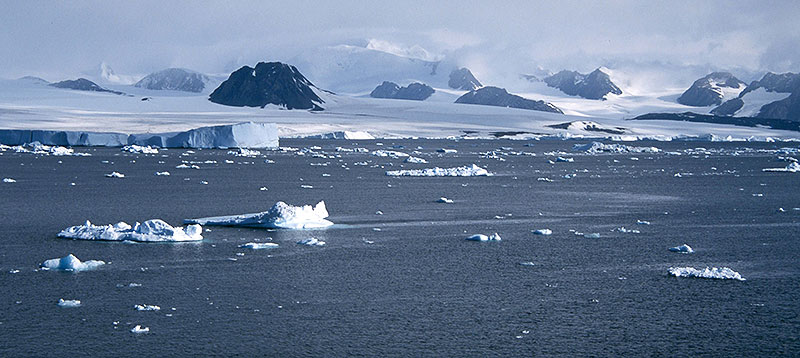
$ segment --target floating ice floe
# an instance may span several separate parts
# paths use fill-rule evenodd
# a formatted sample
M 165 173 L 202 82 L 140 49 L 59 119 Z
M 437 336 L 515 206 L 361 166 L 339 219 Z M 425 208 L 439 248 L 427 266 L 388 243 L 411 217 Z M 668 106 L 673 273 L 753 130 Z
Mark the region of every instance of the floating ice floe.
M 451 168 L 439 168 L 439 167 L 423 169 L 395 170 L 386 172 L 386 176 L 403 176 L 426 177 L 444 177 L 448 176 L 457 177 L 480 176 L 491 176 L 494 174 L 474 164 L 470 166 L 467 166 Z
M 240 148 L 237 150 L 228 151 L 228 155 L 229 154 L 241 157 L 255 157 L 261 155 L 261 151 L 252 150 L 245 148 Z
M 105 261 L 95 260 L 89 260 L 82 262 L 75 256 L 72 253 L 62 258 L 57 258 L 44 261 L 41 265 L 42 268 L 46 270 L 68 271 L 77 272 L 91 270 L 99 267 L 105 264 Z
M 428 161 L 422 158 L 412 156 L 408 156 L 404 161 L 405 163 L 420 164 L 426 164 L 429 162 Z
M 313 207 L 311 205 L 297 206 L 292 206 L 282 201 L 278 201 L 268 211 L 257 213 L 228 216 L 210 217 L 185 220 L 186 224 L 196 224 L 218 226 L 230 226 L 264 228 L 307 229 L 324 228 L 334 224 L 326 219 L 328 215 L 324 201 L 321 201 Z
M 79 300 L 70 300 L 60 299 L 57 303 L 58 306 L 64 308 L 73 308 L 80 307 L 81 305 L 81 301 Z
M 111 178 L 123 178 L 126 176 L 123 174 L 115 171 L 109 174 L 105 174 L 106 177 Z
M 438 151 L 436 152 L 447 154 L 452 154 L 457 153 L 457 150 L 453 149 L 441 148 L 436 150 Z
M 563 157 L 560 156 L 556 158 L 556 162 L 574 162 L 574 158 L 571 158 Z
M 3 178 L 2 182 L 5 183 L 16 183 L 16 180 L 12 178 Z
M 536 235 L 550 235 L 552 234 L 552 230 L 548 229 L 539 229 L 531 231 Z
M 137 311 L 160 311 L 160 306 L 154 305 L 140 304 L 134 305 L 134 307 Z
M 301 245 L 310 246 L 322 246 L 326 245 L 326 242 L 317 239 L 312 237 L 312 238 L 305 239 L 297 242 L 297 244 Z
M 502 241 L 502 240 L 498 233 L 495 233 L 489 236 L 481 234 L 477 234 L 467 237 L 466 240 L 471 241 L 478 241 L 482 242 L 491 241 Z
M 140 154 L 157 154 L 159 153 L 158 148 L 149 146 L 142 146 L 133 144 L 131 145 L 123 146 L 121 150 L 126 152 Z
M 638 230 L 632 229 L 628 229 L 624 227 L 618 227 L 611 231 L 616 231 L 622 233 L 628 233 L 637 234 L 642 233 Z
M 582 235 L 586 238 L 595 239 L 599 239 L 601 237 L 600 233 L 591 233 L 587 234 Z
M 716 267 L 711 268 L 707 267 L 702 270 L 696 269 L 692 267 L 670 267 L 669 270 L 670 275 L 677 277 L 699 278 L 720 279 L 730 279 L 744 281 L 745 279 L 737 272 L 727 267 L 718 268 Z
M 162 172 L 156 172 L 155 175 L 158 176 L 170 176 L 170 173 L 168 171 L 164 171 Z
M 185 230 L 181 227 L 174 227 L 159 219 L 153 219 L 140 223 L 137 222 L 133 227 L 123 221 L 113 225 L 94 225 L 87 220 L 83 225 L 70 227 L 61 231 L 58 236 L 64 238 L 88 240 L 123 241 L 150 242 L 167 242 L 190 241 L 198 241 L 202 240 L 202 227 L 199 225 L 188 225 Z
M 669 248 L 669 251 L 673 252 L 684 253 L 693 253 L 694 251 L 689 245 L 685 244 L 683 245 Z
M 762 169 L 762 171 L 767 172 L 789 172 L 793 173 L 800 172 L 800 163 L 796 162 L 792 162 L 784 168 L 766 168 Z
M 573 150 L 586 152 L 590 154 L 609 153 L 658 153 L 662 151 L 659 148 L 653 147 L 637 147 L 618 144 L 607 144 L 599 142 L 593 142 L 588 144 L 578 144 L 573 146 Z
M 535 263 L 530 261 L 526 261 L 524 262 L 520 262 L 519 265 L 524 266 L 535 266 Z
M 409 157 L 409 155 L 405 153 L 396 151 L 386 150 L 377 150 L 370 153 L 374 156 L 383 157 L 389 157 L 397 159 L 397 158 L 404 157 Z
M 184 163 L 182 164 L 178 165 L 174 168 L 179 169 L 200 169 L 200 167 L 196 165 L 189 165 Z
M 641 220 L 637 220 L 637 225 L 649 225 L 652 224 L 648 221 Z
M 137 334 L 149 333 L 150 330 L 149 327 L 142 327 L 141 325 L 137 325 L 131 329 L 131 332 Z
M 257 250 L 262 249 L 268 249 L 277 248 L 279 245 L 275 243 L 260 243 L 250 242 L 237 246 L 240 248 L 245 248 Z
M 50 145 L 44 145 L 38 141 L 34 141 L 29 143 L 15 146 L 8 146 L 0 144 L 0 151 L 10 150 L 19 153 L 26 153 L 38 155 L 69 156 L 92 156 L 87 153 L 75 153 L 73 149 L 60 146 Z
M 336 139 L 359 140 L 368 140 L 375 139 L 375 137 L 369 133 L 365 131 L 337 131 L 316 135 L 309 136 L 306 138 L 321 139 Z
M 447 197 L 442 197 L 437 200 L 438 203 L 445 203 L 450 204 L 454 203 L 454 200 L 446 198 Z

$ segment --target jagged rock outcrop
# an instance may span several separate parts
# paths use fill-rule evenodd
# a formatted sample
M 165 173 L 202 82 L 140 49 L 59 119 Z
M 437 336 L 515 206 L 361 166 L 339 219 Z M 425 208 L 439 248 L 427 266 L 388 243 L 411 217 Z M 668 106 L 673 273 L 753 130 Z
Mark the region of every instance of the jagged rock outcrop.
M 713 72 L 695 81 L 677 100 L 677 102 L 684 105 L 702 107 L 714 105 L 720 105 L 727 91 L 741 91 L 745 83 L 728 72 Z
M 117 91 L 111 90 L 104 88 L 89 80 L 84 78 L 79 78 L 75 80 L 67 80 L 50 84 L 50 86 L 67 89 L 78 90 L 83 91 L 104 92 L 111 93 L 119 95 L 123 95 L 124 93 Z
M 609 94 L 622 94 L 622 90 L 613 83 L 608 75 L 599 68 L 587 75 L 572 71 L 563 70 L 551 76 L 544 78 L 544 82 L 551 87 L 557 88 L 566 94 L 574 96 L 578 96 L 589 99 L 594 99 L 605 100 L 605 96 Z
M 401 87 L 394 82 L 384 81 L 381 85 L 377 86 L 370 94 L 371 97 L 376 98 L 398 99 L 413 100 L 424 100 L 430 97 L 435 91 L 433 88 L 425 84 L 417 82 L 412 83 L 405 87 Z
M 452 71 L 449 76 L 448 87 L 455 89 L 471 91 L 482 87 L 482 85 L 474 76 L 469 69 L 465 68 L 460 68 Z
M 508 93 L 505 89 L 491 86 L 487 86 L 469 92 L 458 98 L 455 103 L 484 105 L 506 107 L 557 113 L 563 113 L 559 108 L 552 104 L 544 101 L 527 99 L 513 94 Z
M 254 67 L 244 66 L 234 72 L 208 96 L 211 102 L 230 106 L 265 107 L 268 103 L 289 109 L 300 109 L 323 110 L 321 106 L 324 102 L 315 91 L 316 87 L 293 66 L 278 62 L 260 62 Z
M 134 85 L 136 87 L 154 90 L 169 90 L 190 92 L 197 93 L 202 92 L 209 81 L 208 77 L 200 73 L 180 68 L 169 68 L 151 74 L 143 78 Z

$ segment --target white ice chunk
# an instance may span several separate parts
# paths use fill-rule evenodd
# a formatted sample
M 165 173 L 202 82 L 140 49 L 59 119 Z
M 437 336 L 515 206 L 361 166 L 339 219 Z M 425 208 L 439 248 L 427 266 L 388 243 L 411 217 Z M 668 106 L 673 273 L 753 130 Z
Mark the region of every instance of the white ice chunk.
M 443 177 L 448 176 L 457 177 L 480 176 L 491 176 L 494 174 L 474 164 L 470 166 L 467 166 L 451 168 L 439 168 L 439 167 L 423 169 L 397 170 L 391 171 L 387 171 L 385 175 L 392 176 L 404 176 L 427 177 Z
M 560 156 L 556 158 L 556 162 L 574 162 L 574 158 L 562 157 Z
M 5 183 L 15 183 L 16 181 L 15 179 L 11 178 L 3 178 L 2 182 Z
M 149 327 L 142 327 L 141 325 L 137 325 L 131 329 L 131 332 L 137 334 L 149 333 L 150 330 Z
M 437 200 L 438 203 L 445 203 L 450 204 L 454 203 L 454 200 L 446 198 L 447 197 L 442 197 Z
M 374 156 L 383 157 L 389 157 L 397 159 L 397 158 L 404 157 L 408 157 L 409 155 L 405 153 L 396 151 L 386 150 L 377 150 L 370 153 Z
M 228 155 L 229 154 L 241 157 L 255 157 L 261 155 L 261 151 L 252 150 L 244 148 L 239 148 L 238 150 L 232 151 L 228 151 Z
M 121 150 L 126 152 L 140 154 L 157 154 L 159 153 L 158 148 L 149 146 L 142 146 L 133 144 L 131 145 L 123 146 Z
M 800 163 L 796 162 L 791 162 L 789 165 L 784 168 L 766 168 L 762 169 L 762 171 L 767 172 L 789 172 L 793 173 L 800 172 Z
M 692 267 L 669 267 L 669 273 L 674 276 L 679 277 L 708 278 L 711 279 L 730 279 L 744 281 L 745 279 L 737 272 L 727 267 L 718 268 L 716 267 L 711 268 L 707 267 L 702 270 L 696 269 Z
M 601 237 L 600 234 L 601 233 L 590 233 L 583 236 L 586 238 L 595 239 L 599 239 Z
M 155 175 L 158 176 L 170 176 L 170 173 L 168 171 L 164 171 L 162 172 L 156 172 Z
M 325 219 L 329 216 L 324 201 L 320 201 L 316 206 L 307 205 L 301 206 L 294 206 L 287 204 L 280 200 L 267 211 L 258 213 L 228 216 L 210 217 L 186 220 L 185 223 L 194 223 L 203 225 L 226 226 L 254 227 L 259 228 L 309 229 L 322 228 L 333 225 L 333 223 Z
M 42 268 L 49 270 L 68 271 L 77 272 L 91 270 L 105 264 L 105 261 L 95 260 L 90 260 L 82 262 L 75 256 L 72 253 L 64 257 L 52 259 L 44 261 L 41 265 Z
M 693 253 L 694 251 L 689 245 L 685 244 L 683 245 L 669 248 L 669 251 L 673 252 L 684 253 Z
M 260 249 L 268 249 L 277 248 L 279 245 L 275 243 L 260 243 L 250 242 L 237 246 L 240 248 L 245 248 L 257 250 Z
M 580 145 L 580 144 L 573 146 L 573 150 L 586 152 L 591 154 L 608 153 L 659 153 L 661 150 L 655 147 L 637 147 L 618 144 L 607 144 L 599 142 L 592 142 L 592 143 Z
M 438 151 L 436 152 L 448 154 L 452 154 L 457 153 L 457 150 L 453 149 L 441 148 L 436 150 Z
M 498 233 L 495 233 L 489 236 L 482 234 L 477 234 L 467 237 L 466 240 L 471 241 L 478 241 L 482 242 L 491 241 L 500 241 L 502 240 Z
M 297 242 L 297 244 L 301 245 L 310 246 L 322 246 L 326 245 L 326 242 L 317 239 L 312 237 L 312 238 L 305 239 Z
M 408 156 L 404 161 L 405 163 L 420 164 L 426 164 L 429 162 L 428 161 L 422 158 L 412 156 Z
M 531 231 L 536 235 L 552 235 L 552 230 L 548 229 L 538 229 Z
M 105 174 L 106 177 L 111 178 L 123 178 L 126 176 L 123 174 L 115 171 L 109 174 Z
M 134 305 L 134 309 L 138 310 L 139 311 L 158 311 L 161 309 L 160 306 L 154 305 L 140 304 L 136 304 L 138 305 Z
M 59 299 L 57 305 L 63 308 L 73 308 L 80 307 L 81 305 L 81 301 L 79 300 L 71 300 Z
M 185 230 L 181 227 L 174 227 L 159 219 L 153 219 L 141 223 L 137 223 L 132 227 L 123 221 L 113 225 L 94 225 L 87 220 L 84 225 L 70 227 L 61 231 L 58 236 L 64 238 L 88 240 L 122 241 L 155 242 L 192 241 L 198 241 L 202 240 L 202 227 L 199 225 L 188 225 Z
M 328 133 L 310 136 L 307 138 L 322 139 L 337 139 L 360 140 L 368 140 L 375 139 L 375 137 L 369 133 L 365 131 L 336 131 Z

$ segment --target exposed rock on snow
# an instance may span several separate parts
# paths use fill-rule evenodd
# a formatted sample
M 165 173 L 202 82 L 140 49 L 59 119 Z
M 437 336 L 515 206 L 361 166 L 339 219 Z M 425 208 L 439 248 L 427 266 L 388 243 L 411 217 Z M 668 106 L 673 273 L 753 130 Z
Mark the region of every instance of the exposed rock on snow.
M 326 245 L 326 242 L 317 239 L 312 237 L 312 238 L 305 239 L 297 242 L 297 244 L 301 245 L 310 246 L 322 246 Z
M 201 234 L 203 228 L 199 225 L 188 225 L 185 230 L 181 227 L 174 227 L 159 219 L 147 220 L 141 224 L 137 222 L 133 227 L 123 221 L 113 225 L 94 225 L 87 220 L 83 225 L 70 227 L 61 231 L 58 236 L 63 238 L 87 240 L 124 241 L 153 242 L 199 241 L 203 239 Z
M 268 103 L 289 109 L 302 109 L 323 110 L 321 106 L 324 102 L 315 91 L 316 87 L 293 66 L 277 62 L 260 62 L 253 68 L 246 65 L 234 72 L 208 97 L 211 102 L 230 106 L 265 107 Z
M 582 151 L 590 154 L 611 153 L 659 153 L 661 150 L 655 147 L 637 147 L 618 144 L 607 144 L 599 142 L 593 142 L 588 144 L 578 144 L 573 146 L 573 150 L 578 151 Z
M 736 97 L 745 87 L 745 83 L 741 81 L 728 72 L 713 72 L 706 76 L 695 81 L 690 88 L 685 91 L 677 100 L 677 102 L 684 105 L 701 107 L 715 105 L 720 105 L 725 97 Z
M 386 171 L 386 176 L 404 176 L 427 177 L 440 177 L 451 176 L 456 177 L 479 176 L 490 176 L 494 175 L 485 169 L 473 164 L 471 166 L 467 166 L 451 168 L 441 168 L 439 167 L 423 169 L 414 169 Z
M 137 82 L 134 86 L 154 90 L 169 90 L 191 92 L 198 93 L 202 92 L 206 85 L 210 80 L 207 76 L 200 73 L 180 68 L 168 68 L 148 75 Z
M 95 260 L 90 260 L 82 262 L 75 256 L 72 253 L 62 258 L 57 258 L 44 261 L 41 265 L 42 268 L 48 270 L 66 271 L 77 272 L 91 270 L 96 268 L 105 264 L 105 261 Z
M 500 241 L 502 240 L 498 233 L 495 233 L 489 236 L 481 234 L 476 234 L 468 237 L 464 240 L 473 241 L 478 241 L 482 242 L 491 241 Z
M 264 249 L 268 249 L 277 248 L 279 245 L 275 243 L 260 243 L 250 242 L 237 246 L 240 248 L 246 248 L 255 250 Z
M 454 103 L 496 106 L 557 113 L 563 113 L 559 108 L 552 104 L 544 101 L 527 99 L 520 96 L 511 94 L 502 88 L 489 86 L 474 90 L 462 95 Z
M 762 169 L 762 171 L 767 172 L 789 172 L 793 173 L 800 172 L 800 163 L 796 162 L 792 162 L 784 168 L 766 168 Z
M 718 268 L 716 267 L 711 268 L 707 267 L 702 270 L 696 269 L 692 267 L 671 267 L 669 270 L 669 274 L 676 277 L 702 278 L 715 279 L 730 279 L 744 281 L 745 279 L 737 272 L 727 267 Z
M 430 97 L 436 90 L 425 84 L 417 82 L 412 83 L 405 87 L 404 88 L 393 82 L 385 81 L 381 85 L 377 86 L 370 94 L 370 97 L 377 98 L 392 99 L 415 100 L 421 101 Z
M 470 91 L 477 89 L 483 86 L 475 77 L 468 68 L 459 68 L 452 71 L 449 76 L 448 87 L 455 89 Z
M 551 76 L 544 78 L 544 81 L 548 86 L 560 89 L 563 93 L 573 96 L 578 96 L 589 99 L 596 99 L 605 100 L 606 95 L 610 94 L 614 94 L 618 95 L 622 94 L 621 89 L 615 85 L 607 74 L 599 68 L 587 75 L 572 71 L 563 70 Z
M 694 251 L 689 245 L 685 244 L 683 245 L 669 248 L 669 251 L 673 252 L 684 253 L 693 253 Z
M 73 308 L 80 307 L 81 305 L 81 301 L 79 300 L 71 300 L 59 299 L 58 303 L 56 304 L 60 307 L 65 308 Z
M 275 204 L 267 211 L 259 213 L 212 217 L 186 220 L 185 223 L 217 226 L 251 227 L 260 228 L 307 229 L 324 228 L 334 224 L 326 219 L 328 215 L 324 201 L 320 201 L 316 206 L 307 205 L 303 206 L 293 206 L 280 201 Z

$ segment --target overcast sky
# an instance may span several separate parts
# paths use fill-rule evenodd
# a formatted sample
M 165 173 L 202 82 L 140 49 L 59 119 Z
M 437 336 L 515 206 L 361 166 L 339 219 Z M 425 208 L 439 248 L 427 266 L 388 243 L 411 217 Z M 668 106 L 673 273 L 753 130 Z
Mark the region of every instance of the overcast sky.
M 476 67 L 506 67 L 520 73 L 530 68 L 590 70 L 601 65 L 662 64 L 674 67 L 688 66 L 755 71 L 800 71 L 800 1 L 426 1 L 223 1 L 217 3 L 193 1 L 79 1 L 59 2 L 3 0 L 0 16 L 0 77 L 11 78 L 31 74 L 54 80 L 80 75 L 106 62 L 119 74 L 144 74 L 168 67 L 183 67 L 210 73 L 226 73 L 242 65 L 267 60 L 288 60 L 305 49 L 326 45 L 349 44 L 364 46 L 371 40 L 381 47 L 439 58 L 444 58 Z

